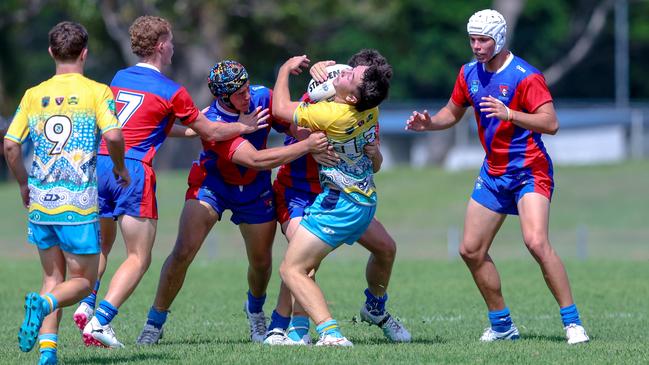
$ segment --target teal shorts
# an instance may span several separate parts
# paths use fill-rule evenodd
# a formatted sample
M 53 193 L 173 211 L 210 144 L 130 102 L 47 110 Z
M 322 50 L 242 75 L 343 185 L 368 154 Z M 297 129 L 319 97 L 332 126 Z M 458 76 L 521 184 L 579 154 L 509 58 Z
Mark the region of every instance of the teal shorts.
M 374 216 L 376 209 L 376 205 L 368 206 L 359 204 L 352 198 L 338 190 L 333 190 L 329 188 L 325 188 L 323 192 L 319 194 L 312 205 L 306 208 L 304 216 L 300 224 L 327 244 L 334 248 L 338 247 L 344 243 L 352 244 L 361 237 L 366 230 Z
M 28 241 L 36 246 L 41 250 L 46 250 L 55 246 L 60 246 L 61 250 L 72 254 L 81 255 L 85 255 L 98 254 L 100 251 L 99 226 L 98 222 L 89 223 L 77 225 L 51 225 L 35 224 L 29 221 L 28 226 Z

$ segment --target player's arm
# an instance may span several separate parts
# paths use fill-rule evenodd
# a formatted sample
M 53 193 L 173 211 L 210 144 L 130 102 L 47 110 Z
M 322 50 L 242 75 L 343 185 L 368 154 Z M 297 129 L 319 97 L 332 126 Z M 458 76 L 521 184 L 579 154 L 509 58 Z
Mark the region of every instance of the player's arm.
M 174 138 L 191 138 L 196 137 L 199 135 L 192 129 L 178 124 L 174 124 L 171 129 L 168 136 Z
M 258 170 L 268 170 L 290 162 L 308 153 L 314 153 L 326 151 L 329 142 L 323 132 L 314 132 L 306 139 L 291 145 L 266 149 L 258 150 L 250 143 L 246 141 L 239 146 L 232 156 L 232 162 L 250 168 Z
M 522 128 L 530 130 L 535 132 L 554 135 L 559 130 L 559 125 L 555 110 L 552 102 L 547 102 L 538 107 L 533 113 L 526 113 L 522 111 L 514 110 L 509 108 L 499 100 L 491 96 L 487 97 L 483 97 L 480 106 L 480 111 L 487 113 L 487 118 L 495 117 L 502 120 L 510 122 Z
M 113 168 L 113 172 L 118 183 L 123 186 L 126 186 L 130 184 L 130 176 L 124 162 L 125 149 L 123 136 L 120 128 L 115 128 L 105 131 L 102 135 L 102 137 L 106 143 L 109 154 L 114 166 Z
M 373 171 L 375 173 L 379 171 L 381 167 L 383 161 L 383 157 L 381 152 L 379 146 L 378 142 L 374 141 L 374 142 L 369 143 L 364 146 L 364 152 L 370 159 L 372 161 Z
M 443 107 L 435 114 L 431 116 L 427 110 L 422 112 L 414 111 L 407 121 L 405 129 L 418 132 L 433 130 L 441 130 L 449 128 L 453 126 L 460 121 L 465 112 L 466 108 L 456 105 L 450 98 L 447 105 Z
M 4 143 L 4 152 L 7 164 L 16 179 L 19 187 L 24 207 L 29 207 L 29 198 L 28 175 L 23 162 L 21 144 L 9 139 L 5 138 Z
M 302 71 L 301 67 L 308 67 L 310 61 L 305 55 L 289 58 L 280 68 L 273 91 L 272 110 L 273 117 L 290 122 L 293 120 L 293 115 L 295 111 L 300 104 L 299 102 L 291 101 L 289 87 L 289 74 L 299 75 Z
M 215 142 L 228 140 L 240 135 L 251 133 L 268 126 L 267 120 L 270 116 L 268 110 L 257 107 L 254 111 L 248 114 L 241 113 L 238 122 L 231 123 L 217 122 L 210 121 L 203 113 L 198 113 L 197 119 L 186 125 L 192 129 L 204 140 L 208 142 Z

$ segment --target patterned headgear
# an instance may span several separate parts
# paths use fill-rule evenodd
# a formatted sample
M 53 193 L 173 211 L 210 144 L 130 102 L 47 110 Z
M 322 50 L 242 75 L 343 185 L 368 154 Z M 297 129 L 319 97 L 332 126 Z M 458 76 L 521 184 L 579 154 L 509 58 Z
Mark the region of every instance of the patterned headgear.
M 215 64 L 210 71 L 208 79 L 208 86 L 211 92 L 214 96 L 219 98 L 229 106 L 232 107 L 229 97 L 243 86 L 248 80 L 248 74 L 244 66 L 235 61 L 229 60 L 225 60 Z

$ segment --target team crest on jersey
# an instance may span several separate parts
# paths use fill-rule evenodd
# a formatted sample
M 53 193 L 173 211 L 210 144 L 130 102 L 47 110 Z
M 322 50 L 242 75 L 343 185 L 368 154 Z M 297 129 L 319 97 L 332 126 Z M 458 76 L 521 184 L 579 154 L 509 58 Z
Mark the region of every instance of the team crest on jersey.
M 60 106 L 63 102 L 64 101 L 64 97 L 56 97 L 55 100 L 56 104 Z
M 44 108 L 48 106 L 50 102 L 50 97 L 48 96 L 46 96 L 42 98 L 41 103 L 42 107 L 44 107 Z
M 509 94 L 509 87 L 510 86 L 501 84 L 502 85 L 499 85 L 500 94 L 504 97 L 507 97 Z
M 471 83 L 471 87 L 470 89 L 471 93 L 477 93 L 479 89 L 479 81 L 477 80 L 473 80 Z
M 68 97 L 68 104 L 71 105 L 77 105 L 78 103 L 78 96 L 74 95 Z

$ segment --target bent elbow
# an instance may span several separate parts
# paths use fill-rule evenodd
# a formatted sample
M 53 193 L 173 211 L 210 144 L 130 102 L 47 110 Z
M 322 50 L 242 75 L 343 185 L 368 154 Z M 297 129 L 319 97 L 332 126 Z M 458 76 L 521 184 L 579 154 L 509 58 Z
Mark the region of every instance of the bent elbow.
M 551 135 L 556 135 L 559 130 L 559 125 L 558 123 L 554 123 L 550 128 L 547 133 Z

